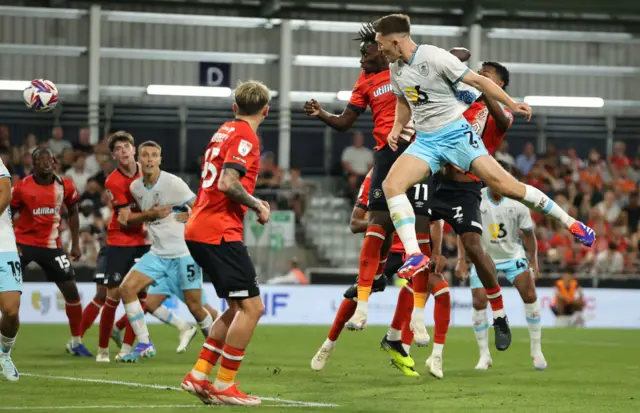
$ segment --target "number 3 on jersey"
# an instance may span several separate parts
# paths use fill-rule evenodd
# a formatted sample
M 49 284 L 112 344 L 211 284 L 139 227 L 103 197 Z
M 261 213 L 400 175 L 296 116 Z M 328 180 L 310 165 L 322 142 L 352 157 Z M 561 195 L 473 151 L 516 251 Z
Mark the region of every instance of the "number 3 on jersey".
M 201 176 L 202 182 L 202 188 L 208 188 L 212 186 L 215 181 L 217 177 L 218 172 L 214 164 L 213 165 L 213 161 L 219 154 L 221 148 L 211 148 L 206 151 L 205 155 L 203 168 Z

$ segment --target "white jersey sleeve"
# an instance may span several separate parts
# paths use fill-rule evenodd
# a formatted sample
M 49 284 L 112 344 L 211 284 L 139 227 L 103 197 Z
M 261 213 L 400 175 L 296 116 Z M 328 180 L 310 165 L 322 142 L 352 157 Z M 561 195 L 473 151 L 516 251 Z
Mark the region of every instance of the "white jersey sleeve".
M 15 252 L 17 251 L 10 207 L 8 204 L 6 208 L 0 217 L 0 252 Z M 0 179 L 10 179 L 11 175 L 1 159 L 0 160 Z
M 177 176 L 171 175 L 173 179 L 172 192 L 176 201 L 174 206 L 183 206 L 195 200 L 196 196 L 186 183 L 181 179 Z
M 463 77 L 470 69 L 456 57 L 443 49 L 437 48 L 435 53 L 430 61 L 433 62 L 434 67 L 438 73 L 454 85 L 460 82 Z

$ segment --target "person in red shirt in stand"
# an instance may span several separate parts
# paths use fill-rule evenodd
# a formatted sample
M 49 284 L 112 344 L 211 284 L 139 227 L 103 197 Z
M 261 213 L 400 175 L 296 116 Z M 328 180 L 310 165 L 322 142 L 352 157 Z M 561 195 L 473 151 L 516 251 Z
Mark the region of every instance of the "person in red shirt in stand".
M 117 167 L 106 179 L 105 186 L 113 212 L 107 229 L 106 246 L 104 251 L 103 272 L 96 272 L 94 279 L 97 283 L 107 287 L 107 295 L 100 319 L 98 351 L 96 362 L 110 362 L 108 345 L 115 319 L 115 313 L 120 301 L 118 288 L 124 277 L 137 260 L 150 250 L 150 242 L 146 235 L 144 224 L 138 224 L 125 227 L 121 226 L 118 221 L 118 211 L 123 208 L 129 207 L 139 213 L 134 199 L 129 190 L 131 182 L 140 176 L 140 168 L 135 159 L 134 137 L 129 133 L 124 131 L 119 131 L 110 136 L 108 140 L 108 145 L 113 157 L 117 163 Z M 162 208 L 154 207 L 153 212 L 160 218 L 167 216 L 171 211 L 167 208 Z M 143 304 L 146 297 L 146 292 L 142 292 L 139 296 Z M 120 354 L 126 354 L 131 351 L 123 347 Z M 132 329 L 128 325 L 129 335 L 133 335 Z
M 246 394 L 238 389 L 235 378 L 244 356 L 245 350 L 264 311 L 264 305 L 261 298 L 255 268 L 243 242 L 243 222 L 247 210 L 252 209 L 257 215 L 259 223 L 264 224 L 269 220 L 270 210 L 268 203 L 253 196 L 260 164 L 260 146 L 256 131 L 269 112 L 270 90 L 263 84 L 255 80 L 240 84 L 236 89 L 233 109 L 236 118 L 222 125 L 211 139 L 205 153 L 200 186 L 193 208 L 185 229 L 185 239 L 191 255 L 196 262 L 211 279 L 219 297 L 227 301 L 228 307 L 212 326 L 194 367 L 183 379 L 182 388 L 207 404 L 256 405 L 261 403 L 260 399 Z M 214 382 L 209 382 L 209 376 L 221 355 L 222 361 Z
M 70 179 L 60 177 L 54 173 L 55 157 L 49 148 L 39 148 L 32 153 L 34 173 L 20 180 L 14 187 L 10 206 L 13 212 L 18 215 L 14 225 L 17 245 L 22 268 L 35 261 L 44 271 L 48 281 L 56 283 L 65 300 L 65 309 L 69 322 L 72 337 L 65 347 L 72 356 L 93 357 L 83 344 L 80 328 L 82 316 L 82 307 L 75 279 L 75 275 L 68 256 L 61 247 L 59 227 L 60 227 L 62 207 L 67 207 L 72 244 L 69 256 L 72 261 L 77 261 L 81 255 L 79 244 L 79 215 L 77 203 L 80 196 Z

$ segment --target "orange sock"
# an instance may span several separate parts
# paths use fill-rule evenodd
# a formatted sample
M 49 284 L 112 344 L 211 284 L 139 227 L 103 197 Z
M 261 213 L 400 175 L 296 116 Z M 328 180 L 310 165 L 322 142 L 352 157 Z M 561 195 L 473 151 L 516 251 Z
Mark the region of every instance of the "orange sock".
M 434 288 L 432 293 L 435 301 L 434 306 L 434 343 L 440 344 L 444 344 L 446 339 L 446 335 L 448 331 L 450 320 L 451 304 L 448 284 L 445 280 L 441 280 Z
M 380 264 L 380 251 L 386 237 L 386 233 L 382 227 L 376 225 L 372 225 L 367 227 L 365 234 L 365 239 L 361 251 L 358 278 L 358 302 L 368 302 L 369 297 L 376 272 Z
M 414 308 L 424 309 L 428 298 L 427 292 L 428 284 L 429 268 L 425 268 L 424 271 L 421 271 L 415 274 L 413 279 L 414 297 Z M 430 244 L 430 239 L 429 234 L 419 233 L 421 234 L 417 234 L 418 243 L 422 254 L 430 257 L 431 253 Z
M 203 345 L 197 362 L 192 370 L 192 374 L 198 379 L 202 380 L 206 379 L 210 375 L 213 368 L 216 365 L 219 358 L 223 351 L 224 344 L 222 341 L 216 340 L 210 337 L 208 337 Z
M 234 383 L 236 375 L 244 356 L 244 349 L 238 349 L 224 344 L 222 357 L 221 366 L 216 376 L 215 385 L 217 389 L 224 389 L 230 386 Z

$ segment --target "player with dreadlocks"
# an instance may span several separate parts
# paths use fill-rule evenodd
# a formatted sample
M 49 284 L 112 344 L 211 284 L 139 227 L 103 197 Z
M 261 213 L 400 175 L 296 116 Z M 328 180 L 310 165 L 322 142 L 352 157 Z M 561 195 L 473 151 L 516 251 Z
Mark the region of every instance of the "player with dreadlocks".
M 344 326 L 351 330 L 362 330 L 366 325 L 369 297 L 372 291 L 382 291 L 386 285 L 383 268 L 388 275 L 396 272 L 392 269 L 394 254 L 387 260 L 394 235 L 394 229 L 381 185 L 392 165 L 408 145 L 415 132 L 410 123 L 402 132 L 404 141 L 396 152 L 388 147 L 386 138 L 393 125 L 395 117 L 396 97 L 392 92 L 388 60 L 379 53 L 375 37 L 375 30 L 371 22 L 362 26 L 357 39 L 360 43 L 360 63 L 362 71 L 353 89 L 349 103 L 341 115 L 334 115 L 322 109 L 317 101 L 312 99 L 305 103 L 304 110 L 310 116 L 314 116 L 338 131 L 347 131 L 367 108 L 371 108 L 374 124 L 373 135 L 377 143 L 373 169 L 370 175 L 367 205 L 356 205 L 354 213 L 359 210 L 368 212 L 368 218 L 362 223 L 360 231 L 366 233 L 361 252 L 357 286 L 348 289 L 335 317 L 334 323 L 327 338 L 312 361 L 312 369 L 321 370 L 333 350 L 335 343 Z M 427 281 L 431 282 L 431 290 L 438 293 L 435 306 L 447 307 L 436 314 L 443 314 L 441 321 L 436 317 L 436 333 L 448 329 L 449 313 L 448 286 L 442 277 L 434 274 L 429 280 L 428 269 L 413 278 L 413 289 L 402 287 L 394 320 L 388 333 L 381 342 L 382 347 L 409 369 L 404 374 L 417 375 L 412 371 L 413 363 L 401 342 L 402 330 L 407 324 L 413 305 L 423 312 L 427 297 Z M 414 186 L 408 193 L 408 198 L 414 202 L 414 210 L 417 217 L 416 225 L 421 228 L 419 238 L 421 250 L 426 255 L 430 254 L 429 226 L 427 201 L 435 188 L 430 181 Z M 428 345 L 430 339 L 423 322 L 422 326 L 410 325 L 417 345 Z M 390 250 L 401 254 L 405 251 L 401 248 Z

